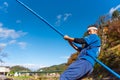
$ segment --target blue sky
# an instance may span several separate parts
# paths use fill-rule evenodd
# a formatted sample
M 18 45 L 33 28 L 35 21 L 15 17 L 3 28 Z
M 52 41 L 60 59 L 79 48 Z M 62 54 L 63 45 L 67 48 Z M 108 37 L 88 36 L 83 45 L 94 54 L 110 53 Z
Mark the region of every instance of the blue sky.
M 0 57 L 4 60 L 4 63 L 1 63 L 1 65 L 9 65 L 7 66 L 21 65 L 30 68 L 34 68 L 34 69 L 46 66 L 50 66 L 59 64 L 67 62 L 67 59 L 72 53 L 76 52 L 60 35 L 53 30 L 51 28 L 38 18 L 14 0 L 0 0 L 0 41 L 1 55 L 4 51 L 8 56 L 5 58 Z M 99 17 L 103 15 L 107 15 L 111 16 L 112 12 L 115 10 L 120 10 L 120 0 L 69 0 L 19 0 L 21 1 L 27 5 L 45 19 L 56 28 L 64 34 L 66 34 L 72 37 L 82 37 L 87 28 L 88 25 L 93 24 L 97 21 Z

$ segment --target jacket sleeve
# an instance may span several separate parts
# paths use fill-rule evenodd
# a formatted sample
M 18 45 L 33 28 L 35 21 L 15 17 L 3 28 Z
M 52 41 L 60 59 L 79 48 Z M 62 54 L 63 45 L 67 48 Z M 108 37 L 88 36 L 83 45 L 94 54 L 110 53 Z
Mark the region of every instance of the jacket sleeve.
M 82 44 L 87 44 L 86 40 L 82 38 L 75 38 L 74 41 L 75 43 Z

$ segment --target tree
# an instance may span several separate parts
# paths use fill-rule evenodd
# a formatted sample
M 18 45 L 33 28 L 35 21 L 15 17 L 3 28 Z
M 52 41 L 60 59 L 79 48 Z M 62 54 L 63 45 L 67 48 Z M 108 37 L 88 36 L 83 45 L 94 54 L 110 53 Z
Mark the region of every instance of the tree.
M 106 44 L 103 45 L 102 43 L 101 47 L 105 46 L 104 47 L 104 48 L 101 49 L 101 52 L 99 57 L 100 61 L 101 61 L 109 67 L 115 71 L 119 73 L 120 72 L 119 68 L 120 66 L 119 62 L 120 64 L 120 34 L 119 36 L 120 32 L 120 20 L 114 20 L 108 24 L 108 27 L 104 28 L 106 27 L 102 28 L 106 30 L 102 32 L 104 33 L 99 33 L 99 35 L 104 34 L 106 34 L 107 38 L 106 40 Z M 97 64 L 96 63 L 94 71 L 92 75 L 95 75 L 91 77 L 98 78 L 100 78 L 95 80 L 102 80 L 102 78 L 109 77 L 113 78 L 111 79 L 113 80 L 117 80 L 112 74 L 107 71 L 101 66 Z M 105 40 L 106 37 L 101 38 L 104 40 Z
M 119 18 L 120 14 L 120 12 L 117 10 L 115 10 L 112 14 L 112 20 L 117 20 Z
M 8 54 L 4 52 L 2 52 L 3 48 L 0 48 L 0 62 L 1 64 L 5 61 L 2 59 L 8 56 Z
M 76 52 L 72 54 L 71 55 L 66 64 L 68 66 L 76 60 L 78 56 L 79 52 Z

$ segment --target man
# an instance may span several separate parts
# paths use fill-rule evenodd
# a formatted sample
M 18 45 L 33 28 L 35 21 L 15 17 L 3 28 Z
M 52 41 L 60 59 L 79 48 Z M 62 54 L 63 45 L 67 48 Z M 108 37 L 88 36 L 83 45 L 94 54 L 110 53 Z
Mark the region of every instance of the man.
M 87 31 L 89 35 L 83 38 L 73 38 L 66 35 L 65 34 L 64 39 L 68 41 L 72 47 L 78 51 L 79 52 L 81 53 L 78 55 L 76 62 L 75 60 L 69 67 L 68 65 L 68 67 L 63 73 L 62 75 L 61 73 L 60 80 L 80 80 L 85 76 L 89 74 L 93 71 L 93 69 L 95 62 L 93 58 L 91 57 L 93 57 L 97 58 L 98 56 L 99 55 L 101 42 L 100 39 L 97 34 L 98 30 L 96 26 L 94 25 L 92 25 L 88 27 Z M 83 47 L 79 47 L 73 44 L 73 42 L 83 45 L 83 44 L 86 45 L 82 48 Z

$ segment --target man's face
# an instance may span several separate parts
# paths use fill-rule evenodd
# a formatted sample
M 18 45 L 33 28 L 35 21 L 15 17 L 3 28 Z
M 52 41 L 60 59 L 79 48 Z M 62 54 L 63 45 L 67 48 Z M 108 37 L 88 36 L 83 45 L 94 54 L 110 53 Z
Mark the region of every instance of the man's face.
M 97 30 L 93 29 L 89 29 L 91 30 L 88 30 L 88 34 L 97 34 Z

